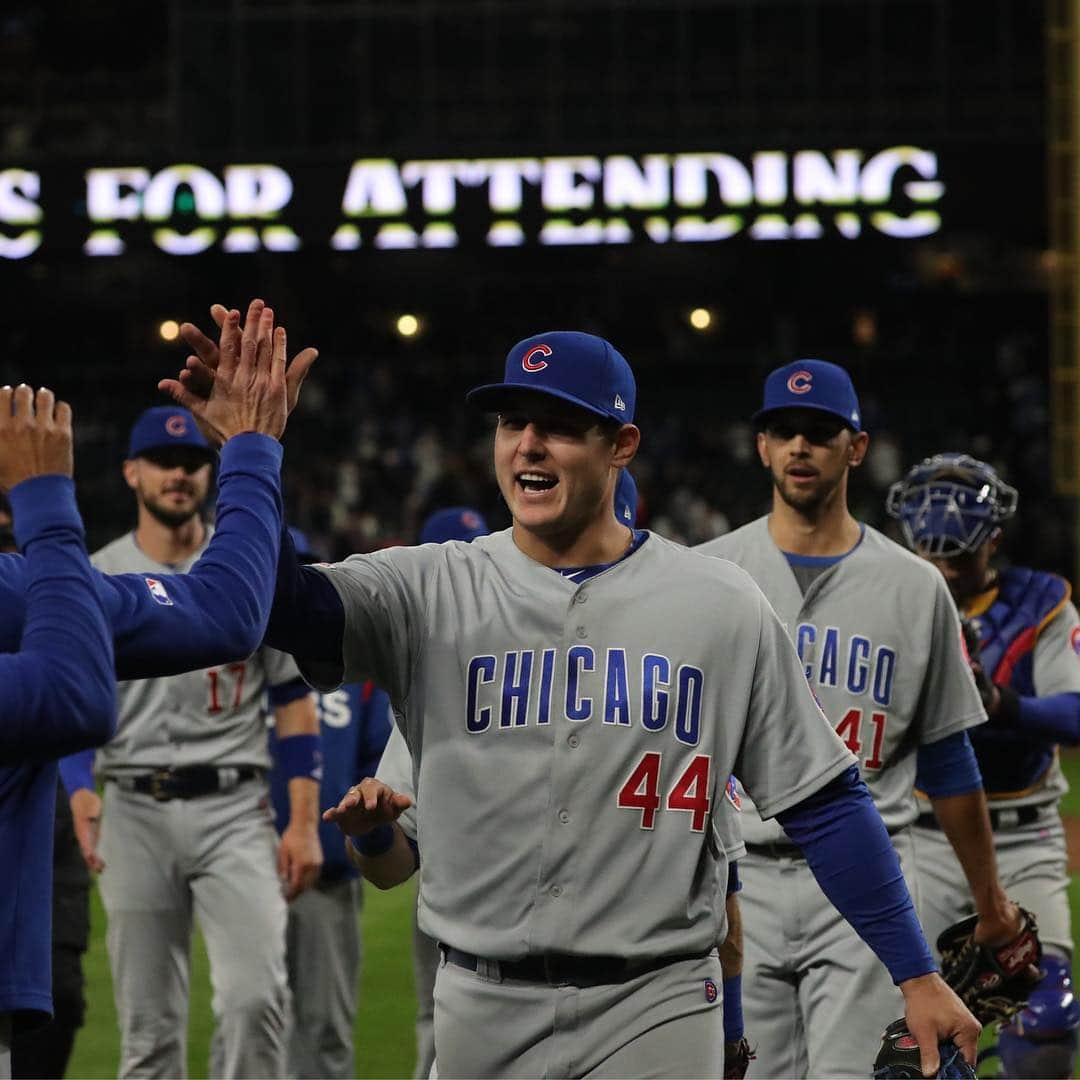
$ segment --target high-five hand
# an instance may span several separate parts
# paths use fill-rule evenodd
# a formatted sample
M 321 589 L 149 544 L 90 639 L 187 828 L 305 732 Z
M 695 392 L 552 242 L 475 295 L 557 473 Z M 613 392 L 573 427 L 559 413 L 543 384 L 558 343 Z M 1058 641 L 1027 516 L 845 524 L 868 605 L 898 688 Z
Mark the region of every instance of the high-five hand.
M 43 387 L 35 393 L 29 385 L 21 384 L 13 389 L 9 386 L 0 387 L 0 489 L 7 491 L 22 481 L 42 475 L 57 474 L 72 477 L 73 471 L 72 410 L 66 402 L 56 402 L 52 391 Z
M 181 337 L 194 353 L 187 357 L 185 368 L 180 371 L 176 380 L 167 380 L 160 384 L 164 390 L 166 381 L 172 386 L 178 383 L 192 397 L 178 400 L 198 414 L 190 403 L 194 399 L 209 400 L 221 361 L 221 347 L 192 323 L 184 322 L 180 329 Z M 285 371 L 287 413 L 291 414 L 298 402 L 301 386 L 318 354 L 316 349 L 308 347 L 300 351 L 288 364 Z M 223 305 L 213 304 L 210 309 L 211 318 L 224 335 L 226 321 L 230 313 Z M 216 433 L 204 429 L 204 434 L 213 441 L 219 441 Z

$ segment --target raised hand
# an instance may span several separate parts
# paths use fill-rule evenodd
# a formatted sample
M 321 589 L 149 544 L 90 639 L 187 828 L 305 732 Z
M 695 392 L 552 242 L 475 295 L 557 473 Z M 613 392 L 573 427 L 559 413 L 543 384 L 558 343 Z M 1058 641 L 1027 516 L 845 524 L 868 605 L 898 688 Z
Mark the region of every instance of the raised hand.
M 193 398 L 209 399 L 220 363 L 220 347 L 196 326 L 188 321 L 180 327 L 180 337 L 194 352 L 186 358 L 185 368 L 179 372 L 177 380 Z M 287 410 L 290 415 L 298 403 L 301 386 L 318 354 L 316 349 L 308 347 L 299 352 L 287 365 L 285 374 Z M 211 318 L 218 328 L 223 331 L 229 312 L 223 305 L 213 304 L 210 309 Z M 216 435 L 204 429 L 204 434 L 216 442 Z
M 13 389 L 9 386 L 0 387 L 0 489 L 9 490 L 17 484 L 32 477 L 55 474 L 71 477 L 73 472 L 72 410 L 66 402 L 56 402 L 52 391 L 44 387 L 35 392 L 26 383 Z
M 413 802 L 409 796 L 394 792 L 388 785 L 374 778 L 366 778 L 349 789 L 337 806 L 326 810 L 322 816 L 324 821 L 336 823 L 344 834 L 354 836 L 360 836 L 381 825 L 393 823 Z
M 192 412 L 209 437 L 218 444 L 242 432 L 258 432 L 280 438 L 287 419 L 287 389 L 285 375 L 286 335 L 283 327 L 274 328 L 272 310 L 257 298 L 250 303 L 242 331 L 238 310 L 227 311 L 223 319 L 216 368 L 208 394 L 204 397 L 196 395 L 179 380 L 163 379 L 158 386 Z

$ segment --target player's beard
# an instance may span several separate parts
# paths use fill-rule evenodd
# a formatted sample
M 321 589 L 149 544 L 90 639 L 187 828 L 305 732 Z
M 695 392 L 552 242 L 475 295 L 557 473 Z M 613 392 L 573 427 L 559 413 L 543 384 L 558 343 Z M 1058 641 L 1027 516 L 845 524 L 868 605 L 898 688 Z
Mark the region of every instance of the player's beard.
M 819 475 L 817 484 L 807 490 L 796 490 L 786 482 L 790 478 L 784 473 L 777 474 L 774 470 L 772 474 L 775 489 L 784 503 L 803 516 L 811 520 L 816 519 L 831 499 L 839 483 L 829 484 Z
M 161 504 L 156 498 L 144 492 L 140 492 L 141 502 L 148 512 L 161 524 L 174 529 L 184 525 L 199 513 L 205 501 L 205 496 L 202 500 L 195 497 L 189 508 L 179 509 L 171 509 Z

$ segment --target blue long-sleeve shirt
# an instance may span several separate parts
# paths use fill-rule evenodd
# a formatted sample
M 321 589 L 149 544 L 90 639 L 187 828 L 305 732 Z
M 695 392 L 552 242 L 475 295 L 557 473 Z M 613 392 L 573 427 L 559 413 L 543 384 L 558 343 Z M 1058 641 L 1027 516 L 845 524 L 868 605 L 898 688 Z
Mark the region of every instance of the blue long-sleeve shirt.
M 215 532 L 209 546 L 188 574 L 152 578 L 138 573 L 110 575 L 94 570 L 97 589 L 112 629 L 117 678 L 126 679 L 167 676 L 242 659 L 254 652 L 262 640 L 273 594 L 282 516 L 280 485 L 281 445 L 267 436 L 251 433 L 232 438 L 222 447 Z M 0 653 L 16 650 L 23 631 L 27 582 L 26 560 L 16 555 L 0 555 Z
M 266 436 L 251 433 L 230 438 L 221 453 L 216 530 L 209 547 L 189 573 L 148 580 L 145 574 L 107 575 L 90 570 L 99 605 L 104 609 L 105 636 L 111 631 L 115 655 L 108 660 L 107 682 L 113 695 L 116 679 L 164 676 L 241 659 L 255 650 L 261 642 L 273 593 L 282 518 L 280 487 L 281 445 Z M 0 859 L 19 879 L 15 888 L 0 888 L 0 1012 L 17 1010 L 20 1017 L 51 1015 L 50 907 L 52 838 L 57 766 L 51 764 L 0 766 Z M 32 557 L 0 554 L 0 653 L 16 653 L 29 635 L 38 582 Z M 12 491 L 17 536 L 24 540 L 39 510 L 39 499 L 20 500 L 18 487 Z M 75 738 L 55 751 L 62 754 L 87 746 L 91 740 Z M 87 726 L 87 711 L 72 708 L 67 722 Z M 115 719 L 115 701 L 107 707 L 109 727 L 95 742 L 105 742 Z M 72 628 L 71 596 L 64 590 L 64 618 Z M 18 680 L 3 680 L 13 693 L 21 691 Z M 1 732 L 12 715 L 5 706 Z
M 348 788 L 366 777 L 375 776 L 378 764 L 390 734 L 392 722 L 388 695 L 370 682 L 343 685 L 337 690 L 317 695 L 323 756 L 323 775 L 320 785 L 320 805 L 323 809 L 336 805 Z M 357 877 L 358 873 L 346 855 L 341 832 L 337 825 L 320 820 L 319 829 L 324 860 L 320 880 L 327 882 Z M 278 831 L 282 832 L 289 822 L 290 812 L 287 782 L 276 763 L 270 775 L 270 787 Z M 272 729 L 269 738 L 272 755 L 277 743 L 277 734 Z
M 54 758 L 60 754 L 107 741 L 114 729 L 116 708 L 112 640 L 88 558 L 71 479 L 47 475 L 18 484 L 10 493 L 18 542 L 26 557 L 19 560 L 23 621 L 19 652 L 0 656 L 0 858 L 8 876 L 0 892 L 0 1014 L 14 1014 L 19 1025 L 41 1022 L 51 1014 L 51 932 L 52 854 L 57 774 Z M 5 583 L 0 569 L 0 590 Z

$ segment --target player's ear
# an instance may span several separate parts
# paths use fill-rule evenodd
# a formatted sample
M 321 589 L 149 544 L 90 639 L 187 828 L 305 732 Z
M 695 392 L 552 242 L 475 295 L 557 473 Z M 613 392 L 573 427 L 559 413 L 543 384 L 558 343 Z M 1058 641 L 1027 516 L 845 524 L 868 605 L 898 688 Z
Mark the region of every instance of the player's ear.
M 620 468 L 628 466 L 635 456 L 639 447 L 641 438 L 640 429 L 632 424 L 623 424 L 615 435 L 611 465 Z
M 849 445 L 848 458 L 848 466 L 855 467 L 860 466 L 865 456 L 868 448 L 869 436 L 865 431 L 853 434 Z
M 758 431 L 756 434 L 756 444 L 759 457 L 762 465 L 766 468 L 771 468 L 771 459 L 768 447 L 767 439 L 764 431 Z
M 131 459 L 123 461 L 122 471 L 125 481 L 130 489 L 136 490 L 138 486 L 139 468 L 137 460 Z

